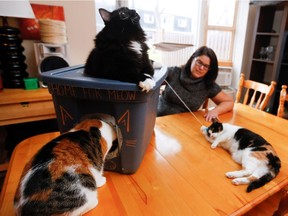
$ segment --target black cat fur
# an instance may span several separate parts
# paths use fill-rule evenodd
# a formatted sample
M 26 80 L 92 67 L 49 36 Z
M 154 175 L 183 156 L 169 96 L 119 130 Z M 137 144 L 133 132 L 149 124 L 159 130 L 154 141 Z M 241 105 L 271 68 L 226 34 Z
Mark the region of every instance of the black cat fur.
M 102 8 L 98 10 L 104 22 L 105 26 L 96 36 L 95 40 L 95 46 L 89 55 L 85 65 L 84 73 L 89 76 L 101 78 L 110 79 L 134 83 L 138 84 L 142 89 L 142 90 L 147 92 L 155 86 L 155 82 L 152 78 L 154 74 L 154 70 L 148 56 L 148 47 L 146 43 L 146 36 L 140 25 L 140 17 L 135 10 L 131 10 L 125 7 L 110 12 Z

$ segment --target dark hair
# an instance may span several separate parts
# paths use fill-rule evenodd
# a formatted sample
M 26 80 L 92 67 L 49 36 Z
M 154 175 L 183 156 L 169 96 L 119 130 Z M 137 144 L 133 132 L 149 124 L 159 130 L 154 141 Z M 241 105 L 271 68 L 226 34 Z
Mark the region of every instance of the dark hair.
M 210 59 L 210 66 L 209 70 L 205 76 L 204 77 L 204 81 L 207 88 L 213 83 L 214 83 L 218 75 L 218 60 L 216 55 L 214 51 L 210 48 L 206 46 L 202 46 L 196 50 L 188 60 L 185 66 L 185 72 L 190 74 L 191 66 L 191 64 L 194 59 L 195 58 L 199 56 L 204 55 L 208 56 Z

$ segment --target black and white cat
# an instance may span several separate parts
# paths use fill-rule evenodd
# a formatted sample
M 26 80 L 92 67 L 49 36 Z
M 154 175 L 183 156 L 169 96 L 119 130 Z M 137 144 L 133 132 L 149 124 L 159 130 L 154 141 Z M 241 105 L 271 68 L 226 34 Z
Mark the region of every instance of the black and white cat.
M 261 136 L 247 129 L 226 123 L 221 123 L 214 119 L 213 122 L 209 127 L 202 126 L 201 131 L 209 142 L 212 143 L 211 148 L 215 149 L 218 145 L 229 151 L 234 161 L 242 165 L 242 170 L 227 172 L 226 177 L 233 179 L 232 181 L 233 185 L 248 184 L 247 191 L 248 192 L 263 186 L 277 176 L 280 170 L 281 164 L 280 160 L 272 146 Z
M 116 140 L 117 135 L 114 127 L 103 121 L 96 119 L 85 119 L 68 132 L 63 134 L 44 145 L 26 165 L 23 171 L 14 199 L 14 207 L 17 216 L 34 216 L 57 215 L 78 216 L 84 214 L 98 205 L 97 188 L 102 186 L 106 183 L 106 179 L 103 175 L 104 162 L 110 148 L 111 149 L 113 140 Z
M 95 41 L 95 47 L 89 55 L 85 65 L 84 73 L 89 76 L 116 80 L 135 83 L 139 85 L 143 91 L 149 92 L 155 85 L 155 81 L 153 80 L 154 70 L 151 62 L 148 56 L 148 47 L 146 43 L 146 36 L 140 25 L 140 17 L 137 12 L 126 7 L 123 7 L 110 12 L 102 8 L 98 10 L 104 22 L 105 26 L 96 36 Z

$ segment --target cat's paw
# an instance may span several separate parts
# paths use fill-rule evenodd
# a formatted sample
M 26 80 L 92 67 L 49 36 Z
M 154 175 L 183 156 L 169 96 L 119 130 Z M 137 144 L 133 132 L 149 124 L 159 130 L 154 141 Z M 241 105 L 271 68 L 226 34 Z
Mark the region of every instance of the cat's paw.
M 234 172 L 228 172 L 225 174 L 227 178 L 232 179 L 236 178 L 235 177 Z
M 140 81 L 139 83 L 139 87 L 143 89 L 141 90 L 144 91 L 149 92 L 156 84 L 154 80 L 149 78 L 145 79 L 144 81 Z
M 102 187 L 106 182 L 106 177 L 103 176 L 97 180 L 97 187 Z
M 236 178 L 232 180 L 232 184 L 236 185 L 249 184 L 249 180 L 248 182 L 247 178 Z
M 218 143 L 213 142 L 211 146 L 212 149 L 215 149 L 218 145 Z
M 242 182 L 238 179 L 233 179 L 232 182 L 233 185 L 240 185 L 241 183 Z
M 201 126 L 200 130 L 204 135 L 208 134 L 205 132 L 207 131 L 207 127 L 205 126 Z
M 162 67 L 162 64 L 160 62 L 156 62 L 154 60 L 152 65 L 154 69 L 158 69 Z

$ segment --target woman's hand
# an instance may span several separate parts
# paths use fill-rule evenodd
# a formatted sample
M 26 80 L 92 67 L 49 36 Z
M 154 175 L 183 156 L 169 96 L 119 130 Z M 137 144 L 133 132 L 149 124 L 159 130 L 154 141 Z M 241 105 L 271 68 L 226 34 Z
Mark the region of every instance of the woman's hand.
M 212 122 L 212 119 L 215 118 L 219 121 L 219 117 L 218 116 L 222 114 L 230 111 L 233 110 L 234 105 L 234 101 L 233 98 L 222 91 L 221 91 L 211 100 L 217 105 L 214 109 L 208 110 L 208 111 L 204 116 L 206 121 Z
M 213 119 L 217 118 L 215 119 L 219 120 L 218 115 L 219 115 L 217 110 L 215 109 L 211 109 L 213 110 L 210 110 L 206 113 L 204 115 L 205 120 L 211 122 L 212 122 L 212 118 Z

